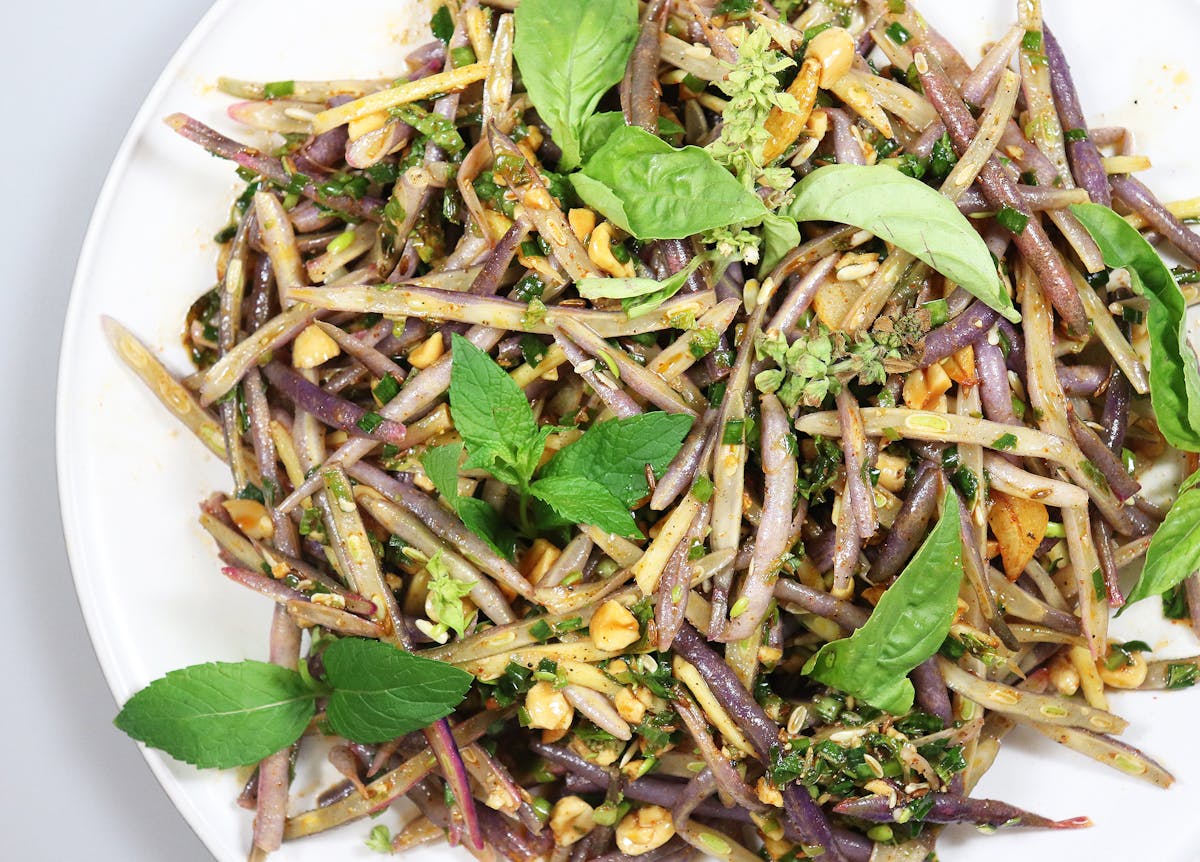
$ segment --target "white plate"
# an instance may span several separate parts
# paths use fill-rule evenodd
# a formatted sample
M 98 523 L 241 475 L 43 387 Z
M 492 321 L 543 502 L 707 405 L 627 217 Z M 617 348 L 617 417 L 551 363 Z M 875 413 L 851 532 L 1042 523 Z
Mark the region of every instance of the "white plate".
M 214 282 L 212 234 L 223 225 L 236 184 L 231 167 L 168 131 L 159 118 L 183 110 L 226 132 L 239 134 L 223 112 L 229 100 L 212 89 L 218 74 L 261 80 L 387 76 L 403 69 L 402 57 L 428 13 L 414 0 L 240 0 L 222 0 L 210 11 L 174 57 L 146 100 L 113 165 L 85 243 L 67 317 L 60 368 L 57 441 L 63 517 L 80 600 L 108 682 L 119 702 L 167 670 L 203 661 L 265 657 L 269 611 L 264 600 L 220 577 L 213 548 L 196 523 L 197 501 L 228 484 L 228 474 L 116 361 L 101 335 L 100 314 L 114 315 L 180 371 L 188 368 L 180 337 L 184 314 L 195 297 Z M 1191 733 L 1200 692 L 1114 696 L 1113 707 L 1133 721 L 1126 738 L 1172 768 L 1179 780 L 1169 792 L 1133 781 L 1031 735 L 1016 732 L 977 791 L 1057 818 L 1088 814 L 1098 824 L 1090 830 L 1059 833 L 1010 831 L 986 838 L 968 829 L 950 830 L 940 849 L 946 862 L 1063 858 L 1155 859 L 1159 862 L 1195 862 L 1200 844 L 1200 826 L 1192 809 L 1200 782 L 1200 752 Z M 1200 7 L 1191 2 L 1155 3 L 1154 15 L 1130 15 L 1126 3 L 1095 0 L 1084 4 L 1047 2 L 1051 23 L 1068 52 L 1094 125 L 1125 124 L 1137 131 L 1138 149 L 1155 159 L 1149 183 L 1168 200 L 1200 194 L 1200 169 L 1192 153 L 1198 131 L 1194 81 L 1200 69 L 1189 35 L 1200 34 Z M 241 862 L 248 847 L 250 816 L 232 802 L 240 785 L 232 773 L 200 772 L 147 750 L 149 765 L 182 813 L 219 861 Z M 1014 15 L 1011 2 L 930 0 L 921 8 L 973 61 L 983 41 L 1001 34 Z M 362 845 L 371 823 L 362 823 L 287 847 L 281 859 L 378 859 Z M 414 860 L 447 858 L 440 848 L 416 851 Z M 395 814 L 377 821 L 396 827 Z M 1194 641 L 1177 649 L 1196 652 Z

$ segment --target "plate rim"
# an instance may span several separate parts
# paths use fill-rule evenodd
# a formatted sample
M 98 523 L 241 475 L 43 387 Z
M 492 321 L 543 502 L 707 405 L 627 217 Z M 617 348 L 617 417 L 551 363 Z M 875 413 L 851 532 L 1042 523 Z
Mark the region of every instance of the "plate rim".
M 54 419 L 54 457 L 59 516 L 75 595 L 81 611 L 90 646 L 115 706 L 120 706 L 117 690 L 127 688 L 127 675 L 105 626 L 100 624 L 94 592 L 79 575 L 86 550 L 80 546 L 82 514 L 76 508 L 78 486 L 66 462 L 69 407 L 65 402 L 67 389 L 65 376 L 76 361 L 81 342 L 77 335 L 84 322 L 82 316 L 84 284 L 95 265 L 99 237 L 113 207 L 122 181 L 130 169 L 133 152 L 157 116 L 160 103 L 184 67 L 237 0 L 214 0 L 174 51 L 143 98 L 121 140 L 93 206 L 70 285 L 55 378 Z M 134 745 L 158 784 L 194 835 L 214 859 L 221 856 L 200 825 L 204 818 L 196 803 L 172 777 L 168 765 L 148 747 Z

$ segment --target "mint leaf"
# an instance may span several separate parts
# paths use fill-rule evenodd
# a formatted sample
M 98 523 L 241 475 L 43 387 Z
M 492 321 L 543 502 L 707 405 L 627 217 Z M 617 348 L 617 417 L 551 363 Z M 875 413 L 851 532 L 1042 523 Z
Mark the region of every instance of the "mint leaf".
M 595 526 L 607 532 L 630 538 L 642 537 L 627 507 L 602 484 L 581 476 L 559 476 L 540 479 L 530 486 L 530 493 L 550 506 L 556 513 L 570 522 Z
M 514 537 L 511 530 L 496 511 L 484 501 L 469 497 L 460 496 L 458 492 L 458 473 L 463 447 L 460 442 L 429 449 L 421 459 L 426 475 L 468 528 L 487 543 L 497 554 L 512 559 L 514 551 Z
M 524 487 L 528 482 L 541 456 L 550 429 L 539 429 L 525 395 L 512 379 L 484 352 L 456 333 L 452 338 L 452 366 L 450 390 L 450 404 L 455 426 L 466 444 L 469 456 L 465 466 L 483 468 L 508 484 Z
M 509 560 L 513 559 L 515 552 L 515 534 L 499 513 L 483 500 L 470 497 L 459 497 L 457 505 L 457 513 L 467 527 L 491 546 L 493 550 Z
M 453 508 L 457 508 L 456 504 L 459 499 L 458 486 L 458 473 L 463 447 L 460 442 L 428 449 L 420 460 L 426 474 L 437 490 Z
M 592 426 L 575 442 L 559 451 L 542 469 L 540 477 L 582 477 L 602 485 L 628 509 L 649 492 L 644 468 L 649 464 L 656 476 L 660 476 L 678 452 L 684 438 L 691 427 L 692 419 L 685 415 L 651 412 L 628 418 L 608 420 Z
M 128 700 L 114 721 L 115 726 L 130 736 L 177 759 L 202 768 L 223 768 L 251 765 L 297 741 L 314 714 L 316 693 L 308 687 L 296 671 L 263 662 L 247 661 L 236 663 L 207 663 L 172 671 L 143 689 Z
M 345 638 L 330 645 L 322 654 L 328 681 L 335 687 L 326 707 L 330 728 L 347 739 L 366 744 L 383 742 L 424 727 L 451 713 L 461 701 L 473 679 L 471 675 L 451 665 L 406 653 L 386 643 L 356 638 Z
M 956 492 L 947 494 L 940 519 L 897 580 L 885 591 L 867 622 L 850 636 L 824 645 L 804 666 L 802 673 L 897 716 L 908 712 L 914 703 L 914 689 L 906 675 L 936 652 L 947 635 L 954 618 L 963 574 L 960 508 Z

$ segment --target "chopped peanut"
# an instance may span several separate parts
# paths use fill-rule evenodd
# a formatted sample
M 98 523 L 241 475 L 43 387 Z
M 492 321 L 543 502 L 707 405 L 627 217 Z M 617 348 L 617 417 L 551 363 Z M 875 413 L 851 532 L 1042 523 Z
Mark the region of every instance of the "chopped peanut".
M 519 563 L 519 572 L 532 584 L 537 584 L 557 560 L 561 553 L 560 549 L 545 539 L 538 538 L 522 557 Z
M 617 651 L 629 646 L 640 638 L 640 626 L 635 616 L 627 609 L 615 600 L 608 600 L 595 611 L 590 623 L 590 632 L 592 641 L 597 647 L 604 650 Z
M 572 846 L 595 828 L 594 809 L 578 796 L 564 796 L 556 802 L 552 809 L 548 824 L 554 836 L 556 845 L 560 847 Z
M 589 259 L 599 268 L 613 277 L 621 278 L 634 276 L 635 271 L 631 262 L 622 263 L 615 258 L 612 249 L 612 225 L 606 222 L 597 226 L 591 233 L 591 237 L 587 249 Z
M 761 802 L 770 806 L 783 808 L 782 792 L 769 782 L 765 776 L 759 778 L 755 788 L 756 794 Z
M 613 698 L 618 713 L 623 719 L 631 724 L 639 724 L 645 716 L 646 706 L 629 687 L 622 687 Z
M 543 135 L 538 127 L 531 125 L 525 138 L 518 142 L 517 146 L 525 156 L 530 163 L 534 164 L 538 163 L 537 151 L 543 141 Z
M 909 408 L 917 410 L 935 410 L 940 399 L 951 387 L 952 381 L 940 364 L 935 364 L 923 369 L 916 369 L 907 375 L 903 391 L 904 402 Z
M 275 532 L 269 513 L 263 504 L 255 500 L 247 499 L 229 499 L 221 504 L 240 531 L 250 538 L 262 540 L 271 538 Z
M 1058 693 L 1065 696 L 1072 696 L 1078 691 L 1080 683 L 1080 675 L 1068 657 L 1061 652 L 1054 655 L 1048 663 L 1048 670 L 1050 682 Z
M 407 358 L 411 366 L 418 369 L 424 369 L 430 366 L 442 356 L 445 351 L 442 333 L 439 331 L 434 333 L 409 353 Z
M 617 846 L 623 853 L 634 856 L 642 855 L 663 845 L 675 835 L 671 812 L 662 806 L 654 805 L 646 805 L 627 814 L 616 827 L 615 834 Z
M 820 87 L 827 88 L 850 71 L 856 52 L 855 39 L 845 28 L 831 27 L 818 34 L 809 42 L 806 52 L 806 58 L 816 59 L 821 65 Z
M 339 355 L 342 351 L 335 341 L 318 326 L 314 324 L 305 328 L 296 338 L 293 343 L 292 358 L 292 363 L 294 367 L 302 369 L 312 369 Z
M 533 686 L 526 695 L 525 707 L 530 717 L 529 727 L 549 730 L 568 730 L 574 715 L 574 709 L 563 694 L 549 683 L 541 681 Z
M 1148 673 L 1148 664 L 1140 652 L 1133 652 L 1130 656 L 1130 663 L 1122 665 L 1114 669 L 1109 668 L 1104 659 L 1096 660 L 1096 668 L 1100 678 L 1107 686 L 1120 689 L 1137 689 L 1145 680 Z
M 581 242 L 585 242 L 596 226 L 596 213 L 589 208 L 577 208 L 569 211 L 568 216 L 568 221 L 577 239 Z

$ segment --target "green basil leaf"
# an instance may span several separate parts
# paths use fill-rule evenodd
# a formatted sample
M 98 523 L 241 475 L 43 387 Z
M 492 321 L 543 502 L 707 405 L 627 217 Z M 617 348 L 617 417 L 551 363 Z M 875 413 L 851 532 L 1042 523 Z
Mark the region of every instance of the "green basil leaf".
M 1146 321 L 1151 343 L 1150 393 L 1156 421 L 1167 440 L 1175 447 L 1189 451 L 1200 451 L 1200 370 L 1196 354 L 1187 340 L 1186 327 L 1187 306 L 1182 294 L 1170 271 L 1155 250 L 1138 232 L 1112 210 L 1097 204 L 1079 204 L 1070 207 L 1071 211 L 1083 224 L 1101 251 L 1105 264 L 1110 267 L 1125 267 L 1130 273 L 1135 290 L 1147 297 L 1150 306 Z
M 624 116 L 621 112 L 605 112 L 591 115 L 584 124 L 581 136 L 581 148 L 582 158 L 584 162 L 588 161 L 607 141 L 617 130 L 627 125 Z
M 296 671 L 259 661 L 245 661 L 236 663 L 207 663 L 172 671 L 135 694 L 123 707 L 113 723 L 128 735 L 179 760 L 204 768 L 226 768 L 251 765 L 297 741 L 314 714 L 316 693 L 307 686 Z
M 469 458 L 464 466 L 485 468 L 510 485 L 524 486 L 532 475 L 544 448 L 549 429 L 538 429 L 530 406 L 521 389 L 488 355 L 462 336 L 455 334 L 452 338 L 452 366 L 449 399 L 453 420 L 467 447 Z
M 848 638 L 825 644 L 802 669 L 804 674 L 897 716 L 912 709 L 914 690 L 906 675 L 935 653 L 946 637 L 954 618 L 963 571 L 958 494 L 948 493 L 939 521 L 897 580 L 884 592 L 868 621 Z
M 648 464 L 656 476 L 660 476 L 678 452 L 693 420 L 685 415 L 651 412 L 627 418 L 607 420 L 593 425 L 576 441 L 557 452 L 541 470 L 540 477 L 577 477 L 588 478 L 602 485 L 628 509 L 649 493 L 645 472 Z
M 1195 572 L 1200 571 L 1200 488 L 1193 486 L 1179 497 L 1154 535 L 1146 554 L 1143 570 L 1136 585 L 1128 597 L 1126 606 L 1145 598 L 1161 594 L 1174 587 Z
M 576 284 L 581 296 L 590 299 L 608 298 L 622 300 L 623 307 L 628 317 L 633 318 L 649 313 L 676 294 L 684 285 L 691 274 L 707 259 L 698 254 L 683 270 L 661 281 L 649 278 L 584 278 Z
M 818 168 L 797 184 L 794 199 L 781 213 L 799 221 L 828 221 L 859 227 L 915 256 L 1014 322 L 1021 320 L 998 276 L 995 262 L 978 232 L 950 200 L 922 182 L 886 166 L 832 165 Z
M 591 479 L 580 476 L 556 476 L 537 480 L 530 487 L 531 494 L 551 507 L 557 514 L 571 523 L 593 525 L 607 532 L 630 538 L 641 538 L 640 533 L 627 507 L 603 485 Z
M 767 276 L 785 256 L 801 244 L 802 239 L 798 225 L 794 219 L 770 213 L 763 219 L 762 228 L 764 244 L 759 270 L 760 278 Z
M 580 172 L 570 177 L 581 199 L 628 233 L 639 239 L 683 238 L 709 230 L 743 222 L 759 222 L 767 212 L 763 203 L 705 151 L 693 146 L 677 149 L 642 128 L 623 126 L 615 129 L 589 159 Z
M 331 644 L 322 654 L 327 678 L 334 688 L 327 705 L 327 717 L 332 730 L 347 739 L 366 744 L 383 742 L 424 727 L 452 712 L 465 695 L 473 679 L 472 675 L 449 664 L 412 655 L 384 642 L 345 637 Z
M 539 114 L 550 125 L 554 141 L 562 151 L 560 170 L 571 170 L 580 164 L 580 140 L 585 121 L 591 116 L 604 93 L 622 80 L 639 31 L 637 0 L 524 0 L 515 11 L 515 36 L 513 51 L 526 89 Z

